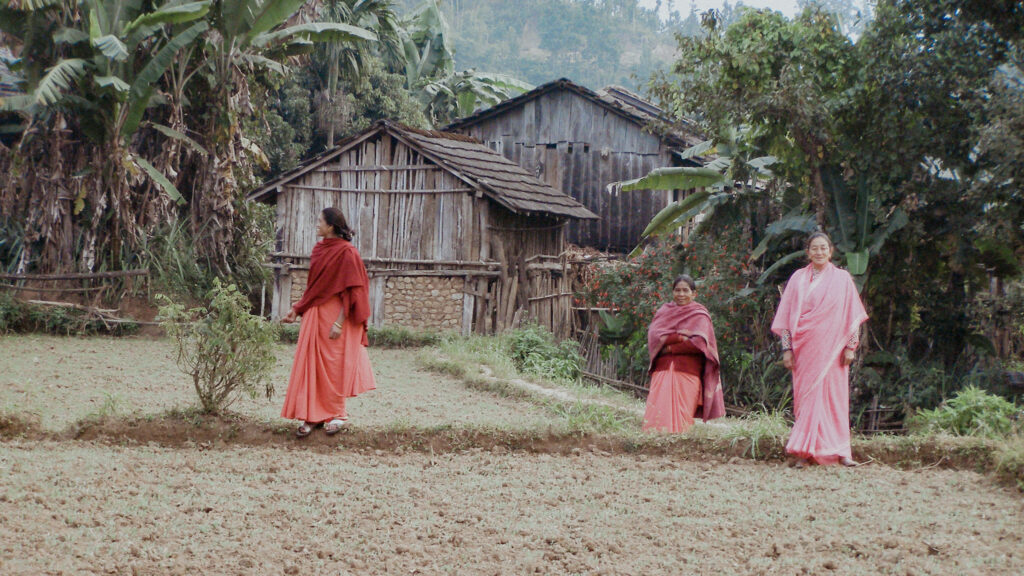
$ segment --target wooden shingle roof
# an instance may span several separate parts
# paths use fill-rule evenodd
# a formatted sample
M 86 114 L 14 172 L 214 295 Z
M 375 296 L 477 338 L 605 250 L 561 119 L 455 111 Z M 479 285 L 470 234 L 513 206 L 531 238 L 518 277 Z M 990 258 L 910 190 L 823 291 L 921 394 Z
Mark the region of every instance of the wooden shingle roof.
M 704 140 L 696 126 L 687 123 L 680 126 L 673 126 L 663 111 L 654 104 L 621 87 L 611 86 L 596 92 L 565 78 L 557 80 L 538 86 L 534 89 L 457 120 L 445 127 L 445 131 L 457 131 L 500 115 L 551 92 L 566 91 L 573 93 L 643 128 L 649 128 L 653 126 L 663 126 L 669 129 L 656 135 L 671 146 L 681 149 L 688 148 Z
M 333 149 L 318 156 L 283 174 L 247 195 L 247 200 L 266 201 L 276 194 L 278 188 L 338 156 L 359 143 L 385 132 L 414 149 L 476 190 L 513 212 L 522 215 L 544 215 L 582 219 L 594 219 L 599 218 L 577 201 L 552 187 L 510 160 L 484 146 L 469 136 L 444 132 L 419 130 L 389 121 L 378 121 L 368 130 L 341 143 Z

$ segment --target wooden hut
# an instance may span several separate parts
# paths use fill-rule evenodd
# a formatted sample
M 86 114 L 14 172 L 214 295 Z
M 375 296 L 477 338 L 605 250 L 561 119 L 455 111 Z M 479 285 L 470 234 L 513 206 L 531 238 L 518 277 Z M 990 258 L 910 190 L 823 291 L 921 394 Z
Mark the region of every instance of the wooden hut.
M 593 219 L 597 217 L 574 200 L 467 136 L 419 130 L 384 121 L 249 193 L 248 200 L 276 203 L 278 235 L 271 265 L 275 270 L 271 315 L 277 319 L 299 299 L 305 286 L 318 213 L 327 206 L 337 206 L 346 215 L 369 273 L 373 325 L 484 333 L 502 330 L 524 313 L 563 335 L 569 328 L 571 296 L 566 275 L 564 227 L 568 219 Z
M 576 199 L 599 216 L 600 220 L 580 220 L 569 224 L 566 237 L 571 243 L 616 252 L 627 252 L 635 246 L 648 223 L 669 202 L 679 198 L 680 191 L 639 191 L 618 194 L 609 190 L 609 184 L 643 176 L 653 169 L 662 167 L 700 165 L 693 160 L 680 158 L 679 152 L 703 140 L 696 129 L 684 132 L 677 128 L 661 134 L 652 134 L 651 125 L 665 118 L 660 109 L 625 89 L 611 86 L 597 93 L 566 79 L 560 79 L 451 123 L 445 130 L 469 135 Z

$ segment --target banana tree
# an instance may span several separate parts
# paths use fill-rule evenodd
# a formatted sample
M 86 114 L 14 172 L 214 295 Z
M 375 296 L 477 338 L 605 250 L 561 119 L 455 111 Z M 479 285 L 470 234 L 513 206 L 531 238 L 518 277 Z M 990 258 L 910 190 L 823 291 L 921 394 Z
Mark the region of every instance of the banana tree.
M 344 43 L 377 41 L 377 36 L 365 28 L 340 22 L 305 22 L 293 25 L 287 23 L 304 6 L 305 0 L 214 0 L 210 10 L 211 33 L 205 35 L 202 53 L 195 58 L 196 76 L 206 82 L 193 82 L 187 98 L 194 102 L 203 102 L 204 124 L 197 128 L 200 142 L 210 154 L 197 156 L 190 169 L 195 179 L 191 183 L 191 218 L 200 254 L 212 268 L 221 272 L 231 271 L 230 257 L 237 215 L 235 207 L 246 183 L 255 181 L 254 164 L 265 158 L 258 146 L 242 134 L 242 119 L 253 112 L 249 97 L 249 80 L 253 74 L 280 75 L 289 73 L 288 58 L 310 53 L 318 42 Z
M 878 254 L 891 236 L 908 224 L 909 219 L 905 211 L 899 207 L 884 215 L 881 222 L 876 222 L 875 212 L 866 178 L 861 174 L 851 183 L 846 181 L 836 167 L 825 167 L 822 171 L 823 185 L 831 200 L 827 212 L 828 223 L 836 250 L 859 286 L 863 286 L 868 270 L 870 257 Z M 798 211 L 787 215 L 768 226 L 763 239 L 750 255 L 752 259 L 761 258 L 771 247 L 795 235 L 802 236 L 818 229 L 816 215 Z M 759 278 L 758 283 L 764 283 L 781 267 L 801 257 L 804 251 L 797 250 L 782 257 L 766 269 Z
M 631 257 L 639 254 L 646 239 L 666 235 L 686 225 L 699 214 L 709 215 L 719 206 L 755 192 L 757 183 L 775 177 L 770 168 L 776 161 L 775 157 L 768 155 L 757 155 L 757 150 L 747 143 L 753 135 L 747 127 L 731 128 L 717 139 L 704 141 L 680 153 L 681 159 L 694 159 L 706 156 L 716 156 L 712 160 L 699 167 L 672 167 L 655 169 L 643 177 L 618 183 L 622 191 L 645 190 L 696 190 L 685 197 L 668 205 L 653 218 L 641 235 L 641 243 L 630 253 Z

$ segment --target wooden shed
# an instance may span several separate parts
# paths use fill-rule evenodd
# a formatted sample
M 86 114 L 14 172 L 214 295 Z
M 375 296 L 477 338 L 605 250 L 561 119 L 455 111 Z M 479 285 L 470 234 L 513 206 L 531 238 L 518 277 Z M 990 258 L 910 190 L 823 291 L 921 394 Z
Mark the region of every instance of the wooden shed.
M 642 176 L 656 168 L 674 166 L 698 166 L 697 162 L 679 157 L 680 152 L 703 140 L 696 129 L 687 132 L 676 129 L 659 135 L 651 132 L 650 126 L 665 117 L 659 107 L 622 88 L 610 87 L 596 93 L 567 79 L 560 79 L 451 123 L 445 130 L 470 135 L 551 185 L 576 199 L 599 216 L 599 220 L 572 221 L 567 230 L 567 239 L 575 244 L 616 252 L 627 252 L 635 246 L 647 224 L 665 205 L 679 197 L 680 191 L 653 191 L 618 193 L 609 190 L 609 184 Z
M 577 202 L 468 136 L 413 129 L 384 120 L 323 154 L 278 177 L 248 195 L 249 200 L 277 204 L 277 244 L 271 263 L 275 275 L 271 314 L 276 319 L 300 298 L 306 282 L 310 253 L 316 241 L 315 225 L 320 210 L 331 205 L 342 210 L 355 233 L 354 241 L 368 268 L 373 325 L 462 332 L 492 333 L 510 326 L 516 316 L 526 314 L 560 334 L 569 332 L 571 298 L 563 253 L 565 223 L 571 219 L 595 219 L 595 215 Z

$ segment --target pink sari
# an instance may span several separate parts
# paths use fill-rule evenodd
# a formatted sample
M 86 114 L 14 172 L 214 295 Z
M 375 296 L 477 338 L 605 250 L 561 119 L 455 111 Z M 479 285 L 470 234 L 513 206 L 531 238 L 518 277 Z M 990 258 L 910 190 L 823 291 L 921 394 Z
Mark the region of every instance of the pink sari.
M 868 318 L 849 273 L 830 264 L 812 284 L 811 265 L 796 271 L 787 284 L 771 328 L 772 332 L 781 335 L 783 330 L 791 331 L 794 362 L 793 378 L 795 423 L 786 448 L 788 453 L 823 464 L 831 464 L 851 457 L 849 415 L 849 368 L 840 362 L 842 351 L 863 322 Z

